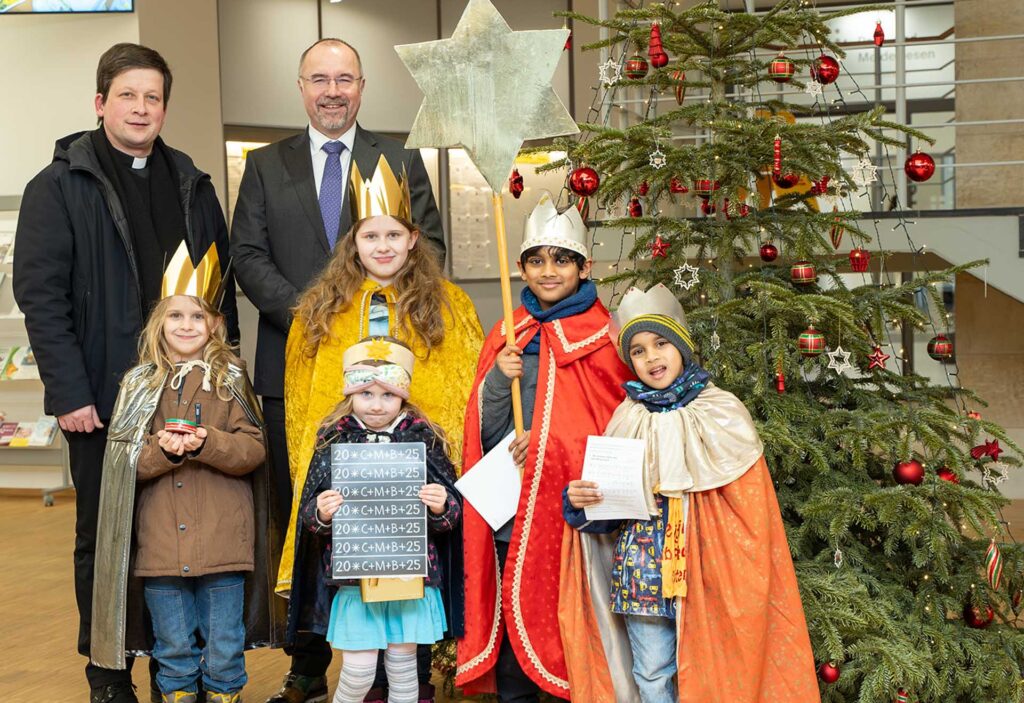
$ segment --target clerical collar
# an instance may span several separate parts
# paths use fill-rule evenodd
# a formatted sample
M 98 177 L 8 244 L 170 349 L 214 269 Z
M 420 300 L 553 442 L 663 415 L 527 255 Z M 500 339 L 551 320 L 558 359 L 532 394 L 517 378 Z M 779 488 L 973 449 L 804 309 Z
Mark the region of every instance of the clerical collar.
M 148 161 L 148 156 L 146 157 L 133 157 L 131 168 L 137 170 L 146 168 Z
M 150 156 L 140 157 L 136 157 L 119 150 L 111 145 L 111 152 L 122 168 L 128 168 L 137 171 L 147 168 Z

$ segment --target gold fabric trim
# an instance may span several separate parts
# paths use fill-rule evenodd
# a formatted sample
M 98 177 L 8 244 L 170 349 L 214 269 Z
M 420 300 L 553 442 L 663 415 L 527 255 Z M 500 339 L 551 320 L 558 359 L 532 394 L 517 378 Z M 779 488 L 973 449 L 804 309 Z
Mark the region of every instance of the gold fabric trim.
M 478 666 L 488 658 L 494 650 L 497 643 L 498 628 L 501 610 L 502 601 L 501 596 L 501 575 L 496 550 L 495 553 L 495 566 L 497 590 L 495 602 L 495 611 L 492 623 L 492 629 L 486 646 L 481 653 L 461 666 L 456 669 L 456 677 L 460 676 Z
M 544 668 L 528 637 L 523 620 L 523 616 L 520 606 L 520 597 L 524 564 L 524 559 L 541 479 L 547 439 L 549 434 L 555 384 L 555 371 L 557 367 L 553 351 L 548 348 L 549 364 L 537 456 L 523 523 L 522 536 L 513 571 L 512 598 L 512 607 L 516 628 L 527 655 L 537 670 L 546 680 L 568 691 L 569 687 L 568 681 L 556 677 Z

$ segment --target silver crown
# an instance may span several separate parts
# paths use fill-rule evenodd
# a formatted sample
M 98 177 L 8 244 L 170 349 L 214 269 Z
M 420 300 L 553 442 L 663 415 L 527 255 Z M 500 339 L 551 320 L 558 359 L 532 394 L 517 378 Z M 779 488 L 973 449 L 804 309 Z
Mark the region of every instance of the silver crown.
M 539 201 L 527 220 L 524 232 L 524 237 L 520 250 L 520 254 L 531 248 L 542 246 L 553 246 L 571 250 L 589 259 L 586 243 L 587 228 L 578 210 L 571 206 L 564 212 L 559 214 L 550 193 L 544 190 Z
M 687 329 L 686 317 L 681 304 L 672 292 L 664 284 L 659 283 L 644 291 L 635 287 L 629 289 L 622 298 L 619 305 L 611 317 L 609 328 L 609 334 L 613 340 L 617 340 L 620 330 L 634 319 L 643 315 L 663 315 L 676 321 L 682 328 Z

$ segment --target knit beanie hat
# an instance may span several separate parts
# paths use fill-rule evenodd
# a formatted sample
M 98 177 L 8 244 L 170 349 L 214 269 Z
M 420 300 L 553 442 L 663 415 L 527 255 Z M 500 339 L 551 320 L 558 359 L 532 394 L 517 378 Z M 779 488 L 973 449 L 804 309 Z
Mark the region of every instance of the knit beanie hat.
M 609 331 L 616 344 L 620 357 L 629 368 L 635 372 L 629 352 L 629 348 L 632 337 L 639 332 L 651 332 L 665 338 L 678 349 L 683 359 L 684 366 L 690 363 L 694 348 L 692 338 L 687 327 L 686 318 L 681 305 L 668 288 L 659 283 L 645 292 L 637 288 L 631 288 L 624 296 L 617 309 L 612 315 Z

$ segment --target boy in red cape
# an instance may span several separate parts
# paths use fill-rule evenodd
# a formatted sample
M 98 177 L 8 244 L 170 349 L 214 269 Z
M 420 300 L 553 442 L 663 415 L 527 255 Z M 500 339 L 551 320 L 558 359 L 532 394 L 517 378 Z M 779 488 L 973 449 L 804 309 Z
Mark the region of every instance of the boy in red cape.
M 522 305 L 514 313 L 516 346 L 506 346 L 503 322 L 494 327 L 484 343 L 467 412 L 464 448 L 464 471 L 471 471 L 475 463 L 513 430 L 510 380 L 520 377 L 526 432 L 509 446 L 524 473 L 516 516 L 495 532 L 468 502 L 464 514 L 465 574 L 465 634 L 458 642 L 457 684 L 468 694 L 497 691 L 502 701 L 537 701 L 540 689 L 560 698 L 569 698 L 569 684 L 558 619 L 561 544 L 565 527 L 561 512 L 561 493 L 567 482 L 580 476 L 587 435 L 600 435 L 624 393 L 621 384 L 631 376 L 608 336 L 609 313 L 597 298 L 585 244 L 586 228 L 575 207 L 559 215 L 548 193 L 543 194 L 527 224 L 518 267 L 527 285 L 522 294 Z

